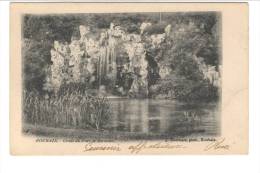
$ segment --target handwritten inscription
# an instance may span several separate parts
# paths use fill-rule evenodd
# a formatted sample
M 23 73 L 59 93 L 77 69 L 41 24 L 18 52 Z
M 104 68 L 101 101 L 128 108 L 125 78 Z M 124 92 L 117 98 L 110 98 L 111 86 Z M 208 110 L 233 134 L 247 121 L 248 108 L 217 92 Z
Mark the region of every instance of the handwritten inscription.
M 84 148 L 84 152 L 95 151 L 114 151 L 116 152 L 121 151 L 121 147 L 120 149 L 119 145 L 108 145 L 100 146 L 94 145 L 92 144 L 94 143 L 90 142 L 86 144 Z
M 185 146 L 176 144 L 174 145 L 167 142 L 160 142 L 153 144 L 147 143 L 149 142 L 143 141 L 145 142 L 141 142 L 135 145 L 130 145 L 128 148 L 132 154 L 137 154 L 144 150 L 149 149 L 182 149 L 186 148 Z
M 231 147 L 223 142 L 225 142 L 225 138 L 212 142 L 205 147 L 204 151 L 215 150 L 229 150 L 230 148 Z
M 181 145 L 174 145 L 167 142 L 160 142 L 152 144 L 149 143 L 145 141 L 134 145 L 130 145 L 128 148 L 131 154 L 137 154 L 144 150 L 151 149 L 182 149 L 186 148 L 185 146 Z M 99 151 L 107 151 L 118 152 L 122 150 L 119 144 L 115 145 L 95 145 L 94 143 L 90 142 L 84 146 L 84 152 Z

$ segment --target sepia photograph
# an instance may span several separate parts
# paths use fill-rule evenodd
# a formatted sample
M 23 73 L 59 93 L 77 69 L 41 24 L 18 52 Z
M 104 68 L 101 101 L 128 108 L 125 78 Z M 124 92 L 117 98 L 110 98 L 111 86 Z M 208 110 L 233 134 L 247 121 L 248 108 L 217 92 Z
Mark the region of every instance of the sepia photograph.
M 215 12 L 193 13 L 136 13 L 84 14 L 36 15 L 24 14 L 22 24 L 22 34 L 23 98 L 22 102 L 23 110 L 23 132 L 27 135 L 38 135 L 87 138 L 97 140 L 131 140 L 154 139 L 170 139 L 177 136 L 215 136 L 219 134 L 221 82 L 221 32 L 220 28 L 221 20 L 221 14 Z
M 52 143 L 85 143 L 85 150 L 95 149 L 99 150 L 115 150 L 122 151 L 120 144 L 135 143 L 145 149 L 164 148 L 162 149 L 179 148 L 184 149 L 188 146 L 171 143 L 201 143 L 206 142 L 204 151 L 220 148 L 228 151 L 231 147 L 226 143 L 225 132 L 223 128 L 225 122 L 223 111 L 225 100 L 232 103 L 229 97 L 223 101 L 227 91 L 234 95 L 231 91 L 233 86 L 240 87 L 248 84 L 234 82 L 228 86 L 229 90 L 224 87 L 223 79 L 229 72 L 224 73 L 223 66 L 230 67 L 229 61 L 225 64 L 224 58 L 232 59 L 232 56 L 227 57 L 223 50 L 226 46 L 223 21 L 230 18 L 224 18 L 226 11 L 222 10 L 222 6 L 208 9 L 204 3 L 204 10 L 193 8 L 184 10 L 156 10 L 153 3 L 147 11 L 143 5 L 133 3 L 132 6 L 139 7 L 139 11 L 132 11 L 123 4 L 119 4 L 126 9 L 121 10 L 115 3 L 106 9 L 104 4 L 84 4 L 81 10 L 53 12 L 54 7 L 69 7 L 64 4 L 52 4 L 44 3 L 45 7 L 52 7 L 49 12 L 43 7 L 31 4 L 13 4 L 13 10 L 17 6 L 22 12 L 18 14 L 12 11 L 19 19 L 16 25 L 20 27 L 19 36 L 15 38 L 15 45 L 12 50 L 19 49 L 19 62 L 17 62 L 20 72 L 13 66 L 15 77 L 19 76 L 19 90 L 15 89 L 20 95 L 19 115 L 15 119 L 20 123 L 20 138 L 33 139 L 32 142 L 42 145 Z M 246 52 L 242 52 L 236 61 L 240 70 L 246 71 L 245 64 L 239 60 L 245 60 Z M 101 9 L 85 11 L 83 7 L 90 8 L 95 5 Z M 33 6 L 46 11 L 31 12 Z M 247 45 L 246 37 L 241 39 L 241 46 Z M 133 149 L 129 145 L 130 153 L 140 153 Z M 73 4 L 74 9 L 80 9 L 79 4 Z M 238 4 L 236 11 L 246 6 Z M 171 4 L 171 7 L 181 7 L 180 4 Z M 166 4 L 162 4 L 162 9 L 166 9 Z M 95 148 L 95 144 L 105 144 Z M 155 142 L 156 147 L 148 143 Z M 234 47 L 227 50 L 233 52 Z M 242 116 L 248 116 L 239 114 L 238 119 Z M 114 145 L 105 145 L 107 142 Z M 244 104 L 243 110 L 247 109 Z

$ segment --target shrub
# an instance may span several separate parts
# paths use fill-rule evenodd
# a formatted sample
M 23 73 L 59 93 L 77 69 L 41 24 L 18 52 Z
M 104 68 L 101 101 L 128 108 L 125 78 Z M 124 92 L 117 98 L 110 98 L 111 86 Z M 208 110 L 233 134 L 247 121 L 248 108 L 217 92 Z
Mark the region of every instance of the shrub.
M 175 74 L 170 74 L 166 79 L 160 80 L 154 86 L 150 87 L 150 96 L 153 97 L 163 99 L 176 99 L 182 101 L 213 101 L 218 99 L 220 94 L 218 88 L 208 83 L 207 81 L 203 80 L 198 81 L 194 80 L 189 80 L 185 78 Z

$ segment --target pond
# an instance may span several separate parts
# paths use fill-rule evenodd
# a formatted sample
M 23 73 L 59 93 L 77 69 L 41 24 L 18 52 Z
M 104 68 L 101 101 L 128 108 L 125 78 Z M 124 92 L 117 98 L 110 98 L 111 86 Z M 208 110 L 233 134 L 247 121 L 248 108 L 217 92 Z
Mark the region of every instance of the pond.
M 179 102 L 175 100 L 163 100 L 141 99 L 114 98 L 110 99 L 112 106 L 112 117 L 110 118 L 109 127 L 112 132 L 126 132 L 136 134 L 151 135 L 155 135 L 168 137 L 181 136 L 215 136 L 219 135 L 220 131 L 220 116 L 221 112 L 220 108 L 219 103 L 187 103 Z

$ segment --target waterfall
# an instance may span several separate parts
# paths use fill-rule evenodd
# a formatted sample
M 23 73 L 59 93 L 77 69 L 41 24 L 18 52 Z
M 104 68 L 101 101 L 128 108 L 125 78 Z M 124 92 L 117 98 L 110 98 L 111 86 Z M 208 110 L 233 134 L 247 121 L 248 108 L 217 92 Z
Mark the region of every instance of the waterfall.
M 111 78 L 114 82 L 116 79 L 116 75 L 117 71 L 116 64 L 116 58 L 115 49 L 114 45 L 108 45 L 100 47 L 100 54 L 97 67 L 97 74 L 98 84 L 98 88 L 102 85 L 104 84 L 104 79 L 109 75 L 113 78 Z
M 100 88 L 101 82 L 101 70 L 102 66 L 101 68 L 101 62 L 102 56 L 100 56 L 98 62 L 97 72 L 98 86 L 98 90 Z

